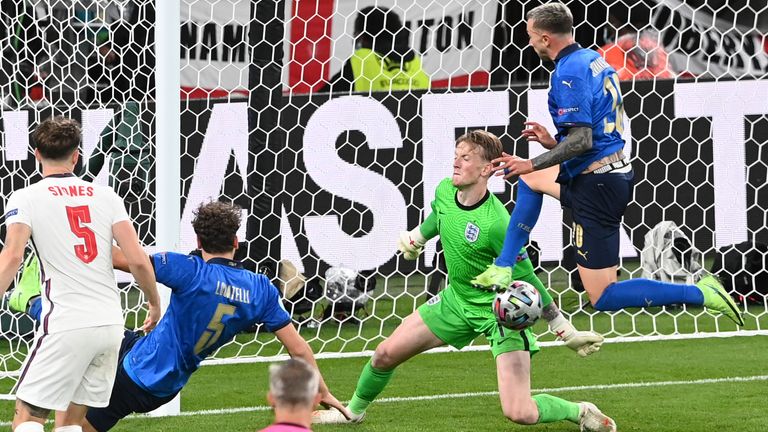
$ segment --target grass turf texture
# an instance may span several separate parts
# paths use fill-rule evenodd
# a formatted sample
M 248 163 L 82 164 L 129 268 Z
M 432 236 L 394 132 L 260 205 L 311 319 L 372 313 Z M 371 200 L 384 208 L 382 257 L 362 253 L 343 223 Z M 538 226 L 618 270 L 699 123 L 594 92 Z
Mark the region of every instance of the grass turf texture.
M 534 358 L 533 388 L 549 388 L 596 384 L 612 384 L 647 381 L 696 380 L 729 376 L 750 376 L 764 374 L 766 370 L 748 372 L 749 359 L 766 364 L 768 354 L 760 355 L 768 345 L 765 337 L 740 337 L 736 338 L 620 344 L 607 344 L 598 357 L 581 360 L 564 348 L 547 348 Z M 675 419 L 661 420 L 656 430 L 716 430 L 712 423 L 696 423 L 691 420 L 715 410 L 737 413 L 739 430 L 761 430 L 765 428 L 749 429 L 751 422 L 768 418 L 749 411 L 750 399 L 759 399 L 765 380 L 739 383 L 721 383 L 583 391 L 572 391 L 557 395 L 572 400 L 588 399 L 596 402 L 619 422 L 620 430 L 650 430 L 645 415 L 669 403 L 671 413 L 692 413 L 681 416 L 692 426 L 679 425 L 665 429 L 663 424 Z M 303 328 L 301 332 L 317 352 L 372 350 L 407 314 L 424 301 L 425 278 L 419 275 L 381 279 L 375 292 L 376 302 L 368 304 L 367 317 L 362 326 L 328 322 L 318 329 Z M 514 427 L 501 417 L 497 395 L 470 398 L 377 404 L 360 430 L 485 430 Z M 383 397 L 402 397 L 451 393 L 496 391 L 495 369 L 489 352 L 422 355 L 399 370 Z M 609 337 L 647 334 L 664 335 L 735 330 L 736 326 L 726 318 L 710 316 L 700 308 L 665 308 L 633 309 L 612 314 L 596 312 L 588 307 L 570 317 L 579 329 L 593 328 Z M 261 364 L 205 367 L 195 374 L 183 394 L 182 407 L 184 411 L 248 407 L 265 404 L 266 365 Z M 251 430 L 269 421 L 269 412 L 247 412 L 237 414 L 209 415 L 164 419 L 131 419 L 115 430 L 212 430 L 226 424 L 225 430 Z M 365 359 L 323 360 L 322 367 L 337 397 L 348 400 Z M 273 355 L 281 352 L 272 334 L 240 334 L 235 342 L 222 348 L 215 357 Z M 539 276 L 552 288 L 553 295 L 566 313 L 574 312 L 587 298 L 567 289 L 566 273 L 559 269 L 550 269 Z M 768 325 L 768 315 L 761 306 L 751 306 L 745 330 L 765 329 Z M 13 411 L 11 402 L 0 402 L 0 421 L 10 417 Z M 4 368 L 16 369 L 24 354 L 4 358 Z M 638 278 L 636 263 L 626 263 L 622 279 L 632 275 Z M 634 406 L 625 401 L 648 393 L 648 403 Z M 574 430 L 570 424 L 542 426 L 542 430 Z M 11 379 L 0 379 L 0 392 L 7 393 L 13 384 Z M 124 299 L 129 304 L 136 304 L 138 297 L 133 290 Z M 129 315 L 129 326 L 143 320 L 141 314 Z M 1 340 L 0 353 L 9 353 L 9 341 Z M 537 334 L 546 333 L 546 324 L 540 321 L 535 328 Z M 688 402 L 693 394 L 707 395 L 696 402 Z M 398 426 L 392 423 L 408 417 L 408 424 Z M 627 422 L 620 412 L 633 413 Z M 483 412 L 481 423 L 476 420 L 477 412 Z M 540 340 L 553 340 L 547 333 Z M 608 403 L 616 403 L 618 414 Z M 714 408 L 706 401 L 718 401 Z M 337 430 L 319 426 L 317 430 Z M 476 343 L 486 344 L 482 336 Z
M 692 431 L 719 430 L 764 431 L 768 416 L 764 409 L 768 336 L 742 337 L 608 344 L 595 356 L 582 360 L 565 347 L 546 348 L 533 359 L 532 387 L 573 401 L 590 400 L 615 419 L 621 431 Z M 428 397 L 424 400 L 387 401 L 373 404 L 364 423 L 359 425 L 327 425 L 314 427 L 318 431 L 366 431 L 515 430 L 576 431 L 578 426 L 565 422 L 526 428 L 512 424 L 503 418 L 497 396 L 495 365 L 489 352 L 466 352 L 421 355 L 402 365 L 381 398 Z M 272 414 L 269 410 L 253 411 L 253 407 L 266 406 L 267 372 L 266 363 L 204 367 L 194 375 L 182 394 L 182 412 L 247 408 L 252 411 L 229 413 L 203 413 L 182 417 L 124 419 L 113 431 L 254 431 L 271 422 Z M 334 394 L 341 399 L 348 399 L 352 394 L 358 374 L 366 358 L 320 360 L 320 366 Z M 3 401 L 0 405 L 1 418 L 8 419 L 13 411 L 11 402 Z M 750 381 L 705 383 L 700 381 L 755 376 Z M 436 395 L 479 393 L 433 400 Z M 566 387 L 606 386 L 602 388 L 566 389 Z M 671 381 L 675 384 L 656 384 Z

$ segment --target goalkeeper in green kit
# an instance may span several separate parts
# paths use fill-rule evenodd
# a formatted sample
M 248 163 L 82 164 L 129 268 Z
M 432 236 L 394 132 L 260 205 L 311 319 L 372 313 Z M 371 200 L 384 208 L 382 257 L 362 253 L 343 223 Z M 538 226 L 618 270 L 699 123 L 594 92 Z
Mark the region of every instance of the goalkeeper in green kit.
M 378 345 L 372 358 L 364 367 L 348 407 L 353 417 L 349 421 L 337 410 L 316 411 L 313 417 L 314 423 L 342 423 L 362 421 L 368 406 L 387 385 L 396 367 L 417 354 L 439 346 L 450 345 L 459 349 L 467 345 L 480 335 L 486 335 L 496 362 L 501 404 L 504 415 L 517 424 L 533 424 L 569 420 L 587 431 L 616 431 L 615 423 L 589 402 L 574 403 L 546 394 L 530 395 L 530 357 L 539 350 L 535 337 L 529 328 L 521 331 L 501 331 L 492 310 L 495 293 L 474 288 L 469 281 L 492 263 L 500 251 L 510 216 L 503 204 L 487 189 L 487 182 L 493 172 L 491 161 L 501 155 L 502 145 L 497 137 L 485 131 L 471 131 L 457 139 L 452 177 L 442 181 L 437 188 L 429 217 L 418 228 L 400 235 L 399 249 L 407 260 L 416 260 L 427 240 L 439 235 L 443 245 L 448 271 L 449 286 L 405 319 L 388 338 Z M 517 260 L 512 279 L 524 281 L 536 287 L 542 298 L 543 316 L 549 323 L 550 329 L 569 347 L 584 357 L 598 350 L 604 338 L 592 332 L 577 331 L 561 313 L 535 272 L 523 248 Z

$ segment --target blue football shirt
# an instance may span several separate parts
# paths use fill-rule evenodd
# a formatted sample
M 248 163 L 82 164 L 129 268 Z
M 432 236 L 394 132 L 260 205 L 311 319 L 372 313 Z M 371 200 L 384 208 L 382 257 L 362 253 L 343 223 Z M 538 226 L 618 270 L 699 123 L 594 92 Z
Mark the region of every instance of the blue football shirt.
M 595 51 L 582 48 L 577 44 L 573 44 L 563 49 L 556 60 L 556 68 L 552 74 L 548 99 L 549 110 L 557 130 L 556 138 L 558 143 L 564 140 L 570 127 L 590 127 L 592 131 L 592 148 L 584 153 L 561 164 L 558 182 L 566 182 L 586 169 L 590 163 L 623 149 L 624 141 L 621 135 L 623 128 L 623 101 L 620 90 L 618 76 L 613 68 Z
M 222 258 L 214 258 L 206 262 L 199 257 L 173 253 L 161 253 L 151 256 L 158 282 L 168 286 L 172 291 L 169 307 L 155 329 L 136 343 L 123 360 L 124 368 L 133 381 L 155 396 L 162 397 L 174 394 L 184 386 L 193 372 L 197 370 L 202 360 L 224 344 L 230 341 L 239 333 L 257 323 L 263 324 L 268 331 L 276 331 L 291 323 L 291 318 L 282 305 L 279 292 L 266 276 L 245 270 L 238 262 Z

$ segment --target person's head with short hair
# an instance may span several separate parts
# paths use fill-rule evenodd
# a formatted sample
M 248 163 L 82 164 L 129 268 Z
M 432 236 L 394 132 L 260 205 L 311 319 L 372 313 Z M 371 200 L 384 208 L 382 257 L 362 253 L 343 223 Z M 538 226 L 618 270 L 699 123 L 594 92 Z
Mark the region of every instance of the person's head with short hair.
M 486 184 L 492 173 L 491 161 L 501 156 L 503 149 L 500 139 L 493 134 L 484 130 L 471 130 L 456 139 L 452 182 L 457 188 L 462 189 L 480 183 Z
M 80 126 L 78 122 L 74 120 L 60 116 L 56 116 L 45 120 L 37 127 L 32 136 L 35 147 L 36 158 L 44 165 L 44 170 L 46 165 L 61 165 L 69 167 L 71 172 L 77 162 L 82 135 Z
M 269 391 L 266 397 L 275 410 L 276 422 L 289 422 L 301 424 L 307 427 L 311 424 L 313 410 L 319 404 L 322 397 L 320 390 L 320 375 L 316 368 L 300 358 L 293 358 L 281 363 L 269 366 Z
M 529 42 L 541 59 L 551 61 L 555 59 L 560 50 L 573 42 L 573 15 L 569 9 L 565 4 L 558 2 L 552 2 L 534 8 L 526 14 L 527 26 L 527 32 L 529 36 Z
M 409 45 L 410 33 L 403 23 L 401 17 L 394 11 L 386 7 L 374 6 L 368 6 L 358 11 L 354 24 L 354 35 L 357 47 L 371 49 L 382 56 L 399 61 L 412 59 L 414 54 Z
M 198 240 L 198 245 L 206 254 L 233 254 L 238 245 L 237 234 L 241 221 L 241 210 L 239 206 L 218 201 L 212 201 L 207 203 L 203 203 L 193 212 L 194 216 L 192 223 L 193 228 Z

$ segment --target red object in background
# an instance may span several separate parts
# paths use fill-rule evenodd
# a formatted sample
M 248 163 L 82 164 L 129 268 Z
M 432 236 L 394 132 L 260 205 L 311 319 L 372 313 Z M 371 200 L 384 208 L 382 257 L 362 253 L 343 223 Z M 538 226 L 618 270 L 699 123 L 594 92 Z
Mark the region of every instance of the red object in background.
M 332 19 L 334 8 L 334 0 L 318 0 L 314 1 L 300 0 L 294 0 L 290 30 L 290 61 L 288 65 L 289 69 L 289 91 L 296 93 L 304 93 L 321 88 L 329 78 L 330 68 L 332 33 Z
M 455 76 L 438 80 L 433 80 L 431 83 L 431 88 L 456 88 L 479 87 L 487 87 L 490 80 L 490 74 L 486 71 L 477 71 L 467 75 Z
M 603 46 L 598 51 L 612 67 L 616 70 L 620 80 L 630 80 L 635 79 L 639 80 L 659 78 L 673 78 L 677 75 L 668 67 L 668 54 L 658 43 L 655 35 L 641 33 L 639 37 L 635 34 L 629 34 L 622 36 L 614 43 Z
M 37 84 L 32 86 L 29 90 L 29 98 L 34 101 L 40 101 L 44 99 L 44 92 L 43 87 L 41 84 Z
M 181 100 L 192 99 L 207 99 L 226 98 L 231 96 L 236 97 L 248 97 L 248 90 L 238 90 L 210 89 L 206 89 L 195 87 L 183 87 L 182 85 L 180 95 Z

